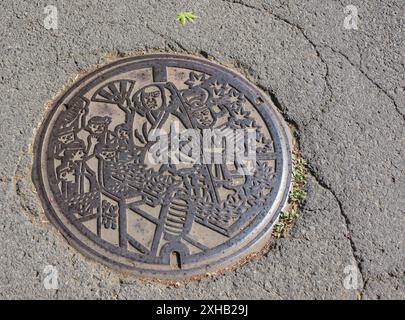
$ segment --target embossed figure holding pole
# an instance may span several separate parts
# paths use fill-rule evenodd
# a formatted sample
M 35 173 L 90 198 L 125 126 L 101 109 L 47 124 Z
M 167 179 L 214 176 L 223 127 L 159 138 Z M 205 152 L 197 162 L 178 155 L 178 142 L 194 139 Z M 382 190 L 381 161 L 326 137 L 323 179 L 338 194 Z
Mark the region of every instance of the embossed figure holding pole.
M 163 59 L 159 63 L 136 67 L 126 66 L 121 73 L 96 78 L 68 96 L 49 130 L 45 160 L 50 189 L 63 215 L 80 234 L 90 239 L 102 256 L 112 255 L 141 264 L 153 265 L 156 270 L 177 270 L 197 263 L 200 256 L 213 256 L 239 243 L 237 239 L 261 216 L 265 216 L 275 200 L 278 208 L 285 198 L 277 199 L 276 194 L 281 180 L 280 165 L 284 166 L 280 148 L 272 139 L 282 131 L 274 131 L 268 115 L 262 116 L 257 110 L 257 103 L 249 91 L 244 92 L 243 87 L 234 76 L 222 76 L 212 67 L 193 69 L 187 61 L 172 65 Z M 167 156 L 153 163 L 149 160 L 152 153 L 158 155 L 168 150 Z M 168 130 L 169 138 L 161 140 L 157 132 Z M 172 139 L 176 133 L 185 133 L 180 140 Z M 239 152 L 242 157 L 232 157 L 234 152 Z M 206 138 L 206 130 L 214 133 Z

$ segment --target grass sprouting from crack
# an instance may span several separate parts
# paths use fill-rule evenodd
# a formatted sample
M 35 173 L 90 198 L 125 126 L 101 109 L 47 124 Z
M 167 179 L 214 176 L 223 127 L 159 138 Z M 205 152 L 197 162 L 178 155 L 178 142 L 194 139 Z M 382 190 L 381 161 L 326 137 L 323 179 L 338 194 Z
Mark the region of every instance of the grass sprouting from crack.
M 294 152 L 293 157 L 293 162 L 294 166 L 292 177 L 293 175 L 293 186 L 292 190 L 289 195 L 289 203 L 288 210 L 282 213 L 277 224 L 273 227 L 273 236 L 276 238 L 280 238 L 285 237 L 287 233 L 291 228 L 294 223 L 300 214 L 300 207 L 305 201 L 307 194 L 305 190 L 307 175 L 307 161 L 303 159 L 299 156 L 298 152 Z
M 292 190 L 289 195 L 290 201 L 295 202 L 297 202 L 301 204 L 306 198 L 306 192 L 303 190 Z

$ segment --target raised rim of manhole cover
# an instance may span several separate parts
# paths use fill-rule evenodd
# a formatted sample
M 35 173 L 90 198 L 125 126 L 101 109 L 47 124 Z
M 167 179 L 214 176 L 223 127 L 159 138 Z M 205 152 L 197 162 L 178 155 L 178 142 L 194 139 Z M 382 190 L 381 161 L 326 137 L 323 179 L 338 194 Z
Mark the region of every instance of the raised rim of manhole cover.
M 258 251 L 269 238 L 272 227 L 286 202 L 291 180 L 291 141 L 287 126 L 267 97 L 257 88 L 236 72 L 215 63 L 195 57 L 170 54 L 153 54 L 123 59 L 100 68 L 73 84 L 63 96 L 55 102 L 47 115 L 36 140 L 33 179 L 49 219 L 78 250 L 108 265 L 143 276 L 161 278 L 187 278 L 230 267 L 251 253 Z

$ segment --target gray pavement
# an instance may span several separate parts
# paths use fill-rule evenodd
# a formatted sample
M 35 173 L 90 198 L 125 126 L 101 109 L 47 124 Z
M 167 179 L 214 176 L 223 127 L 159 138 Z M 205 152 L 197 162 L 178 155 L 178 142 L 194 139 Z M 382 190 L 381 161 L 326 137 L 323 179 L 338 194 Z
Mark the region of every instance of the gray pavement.
M 405 126 L 404 1 L 379 0 L 221 1 L 128 1 L 114 0 L 44 1 L 2 0 L 0 4 L 0 90 L 1 94 L 0 158 L 0 299 L 36 298 L 179 299 L 193 298 L 270 299 L 405 299 Z M 88 259 L 71 247 L 45 217 L 30 180 L 32 154 L 31 145 L 48 103 L 79 71 L 88 69 L 114 55 L 129 52 L 153 52 L 158 50 L 207 56 L 241 71 L 270 95 L 285 117 L 298 131 L 302 154 L 309 162 L 311 173 L 308 183 L 308 199 L 301 215 L 289 236 L 275 242 L 267 255 L 224 275 L 176 286 L 145 282 L 109 269 Z M 43 286 L 45 265 L 53 265 L 58 269 L 59 290 L 48 290 Z M 342 26 L 347 15 L 343 8 L 349 4 L 356 5 L 359 15 L 358 30 L 347 30 Z M 55 5 L 58 9 L 58 30 L 44 29 L 45 5 Z M 183 28 L 175 19 L 177 12 L 191 9 L 201 18 Z M 348 276 L 357 281 L 347 284 Z

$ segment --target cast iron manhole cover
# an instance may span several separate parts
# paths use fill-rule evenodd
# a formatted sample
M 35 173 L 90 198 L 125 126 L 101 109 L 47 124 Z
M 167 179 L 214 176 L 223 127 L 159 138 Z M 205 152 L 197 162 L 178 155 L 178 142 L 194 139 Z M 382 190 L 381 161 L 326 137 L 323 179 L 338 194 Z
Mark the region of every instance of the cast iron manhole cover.
M 261 92 L 241 76 L 223 67 L 208 61 L 187 56 L 160 54 L 125 59 L 100 68 L 73 85 L 54 105 L 47 117 L 37 138 L 35 150 L 34 179 L 49 218 L 78 250 L 107 264 L 145 276 L 176 278 L 197 275 L 227 267 L 264 245 L 270 234 L 273 225 L 286 201 L 290 183 L 291 160 L 290 140 L 283 120 Z

